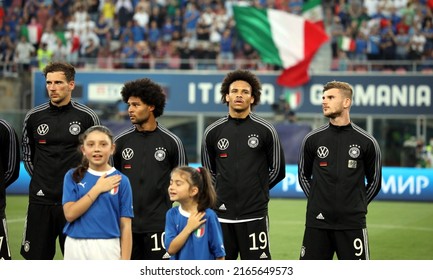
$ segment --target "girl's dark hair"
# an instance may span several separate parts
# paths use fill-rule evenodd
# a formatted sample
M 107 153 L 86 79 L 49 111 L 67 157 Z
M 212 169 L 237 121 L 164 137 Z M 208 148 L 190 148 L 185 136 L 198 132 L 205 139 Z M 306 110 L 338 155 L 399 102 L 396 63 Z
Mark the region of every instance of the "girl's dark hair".
M 206 208 L 214 208 L 216 203 L 216 197 L 217 197 L 212 181 L 210 173 L 206 168 L 202 167 L 195 168 L 188 166 L 179 166 L 173 169 L 172 173 L 177 172 L 189 175 L 186 179 L 190 184 L 192 186 L 198 187 L 198 193 L 195 198 L 198 203 L 198 211 L 201 212 L 205 211 Z
M 47 74 L 53 72 L 63 72 L 68 82 L 76 80 L 75 79 L 75 68 L 71 64 L 64 62 L 51 62 L 43 69 L 43 73 L 46 78 Z
M 113 134 L 110 129 L 105 126 L 100 125 L 96 125 L 89 128 L 83 133 L 79 136 L 79 147 L 81 147 L 89 134 L 92 132 L 97 131 L 104 133 L 108 136 L 112 144 L 113 142 Z M 74 182 L 79 183 L 83 178 L 89 166 L 89 161 L 84 155 L 80 164 L 75 169 L 72 175 Z
M 126 104 L 130 96 L 137 97 L 144 103 L 155 107 L 153 113 L 156 118 L 163 114 L 166 102 L 166 96 L 161 86 L 151 80 L 146 78 L 130 81 L 125 83 L 121 91 L 122 99 Z
M 251 87 L 251 94 L 255 101 L 251 105 L 251 109 L 255 106 L 260 103 L 261 89 L 261 84 L 259 80 L 256 75 L 247 70 L 241 70 L 239 69 L 234 71 L 227 74 L 222 83 L 220 91 L 221 97 L 221 101 L 224 105 L 225 102 L 228 106 L 228 103 L 225 98 L 226 95 L 229 94 L 230 86 L 233 82 L 238 81 L 244 81 L 248 83 Z

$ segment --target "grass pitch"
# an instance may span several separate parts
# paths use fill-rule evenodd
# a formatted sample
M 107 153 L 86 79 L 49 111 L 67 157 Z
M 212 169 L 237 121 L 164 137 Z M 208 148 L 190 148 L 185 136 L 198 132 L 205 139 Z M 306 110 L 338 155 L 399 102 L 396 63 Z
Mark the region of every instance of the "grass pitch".
M 367 216 L 367 225 L 369 236 L 371 260 L 433 260 L 433 203 L 425 202 L 404 202 L 382 201 L 377 200 L 372 202 L 369 207 L 369 212 Z M 272 199 L 269 205 L 270 227 L 270 242 L 272 257 L 276 260 L 298 260 L 304 230 L 306 199 Z M 28 197 L 24 195 L 8 195 L 6 212 L 8 224 L 9 240 L 13 260 L 19 260 L 23 259 L 19 253 L 27 207 Z M 58 249 L 55 259 L 63 259 Z

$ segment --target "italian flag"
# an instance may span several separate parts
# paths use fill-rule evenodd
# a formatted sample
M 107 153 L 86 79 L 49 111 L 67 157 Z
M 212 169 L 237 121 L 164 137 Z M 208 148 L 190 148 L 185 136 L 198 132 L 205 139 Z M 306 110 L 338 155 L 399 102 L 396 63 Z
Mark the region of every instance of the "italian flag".
M 42 27 L 37 25 L 33 25 L 29 24 L 29 25 L 23 27 L 20 33 L 26 36 L 27 36 L 28 42 L 30 42 L 32 44 L 39 44 L 42 34 Z
M 325 29 L 324 25 L 323 16 L 322 0 L 307 0 L 309 1 L 304 1 L 304 3 L 302 9 L 302 15 L 305 19 L 310 21 L 314 23 L 323 29 Z
M 354 51 L 356 46 L 355 44 L 355 40 L 347 36 L 340 36 L 337 40 L 338 45 L 341 50 L 344 51 Z
M 234 17 L 236 24 L 236 28 L 242 39 L 248 43 L 257 50 L 263 62 L 282 67 L 284 70 L 277 79 L 277 83 L 282 86 L 291 87 L 301 86 L 309 81 L 308 69 L 311 61 L 318 50 L 328 39 L 328 35 L 319 27 L 313 23 L 306 20 L 302 17 L 279 10 L 269 9 L 261 9 L 253 7 L 249 7 L 233 6 Z

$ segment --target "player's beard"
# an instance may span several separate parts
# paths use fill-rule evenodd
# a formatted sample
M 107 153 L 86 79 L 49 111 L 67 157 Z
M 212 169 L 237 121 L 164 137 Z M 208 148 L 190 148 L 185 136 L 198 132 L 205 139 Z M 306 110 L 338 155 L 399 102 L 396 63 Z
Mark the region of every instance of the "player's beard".
M 133 122 L 132 120 L 132 124 L 133 124 L 139 127 L 143 127 L 145 123 L 146 124 L 148 120 L 148 118 L 137 118 L 137 116 Z
M 334 119 L 341 116 L 342 112 L 340 111 L 333 111 L 335 112 L 324 113 L 324 116 L 331 119 Z

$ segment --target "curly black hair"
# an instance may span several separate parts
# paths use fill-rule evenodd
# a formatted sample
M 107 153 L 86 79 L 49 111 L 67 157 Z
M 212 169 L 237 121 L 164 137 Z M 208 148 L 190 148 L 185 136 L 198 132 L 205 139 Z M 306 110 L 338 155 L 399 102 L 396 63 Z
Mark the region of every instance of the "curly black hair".
M 154 106 L 155 108 L 153 112 L 156 119 L 163 114 L 166 103 L 166 96 L 162 87 L 148 78 L 144 78 L 131 81 L 125 83 L 121 91 L 122 99 L 126 104 L 131 96 L 140 98 L 143 103 Z
M 261 84 L 259 80 L 256 75 L 249 71 L 239 69 L 234 71 L 227 74 L 222 83 L 220 91 L 221 95 L 221 100 L 223 104 L 227 102 L 225 98 L 226 95 L 229 94 L 229 89 L 231 84 L 236 81 L 244 81 L 248 83 L 251 87 L 251 92 L 253 98 L 254 96 L 254 101 L 251 105 L 252 108 L 257 105 L 260 101 L 261 91 Z

